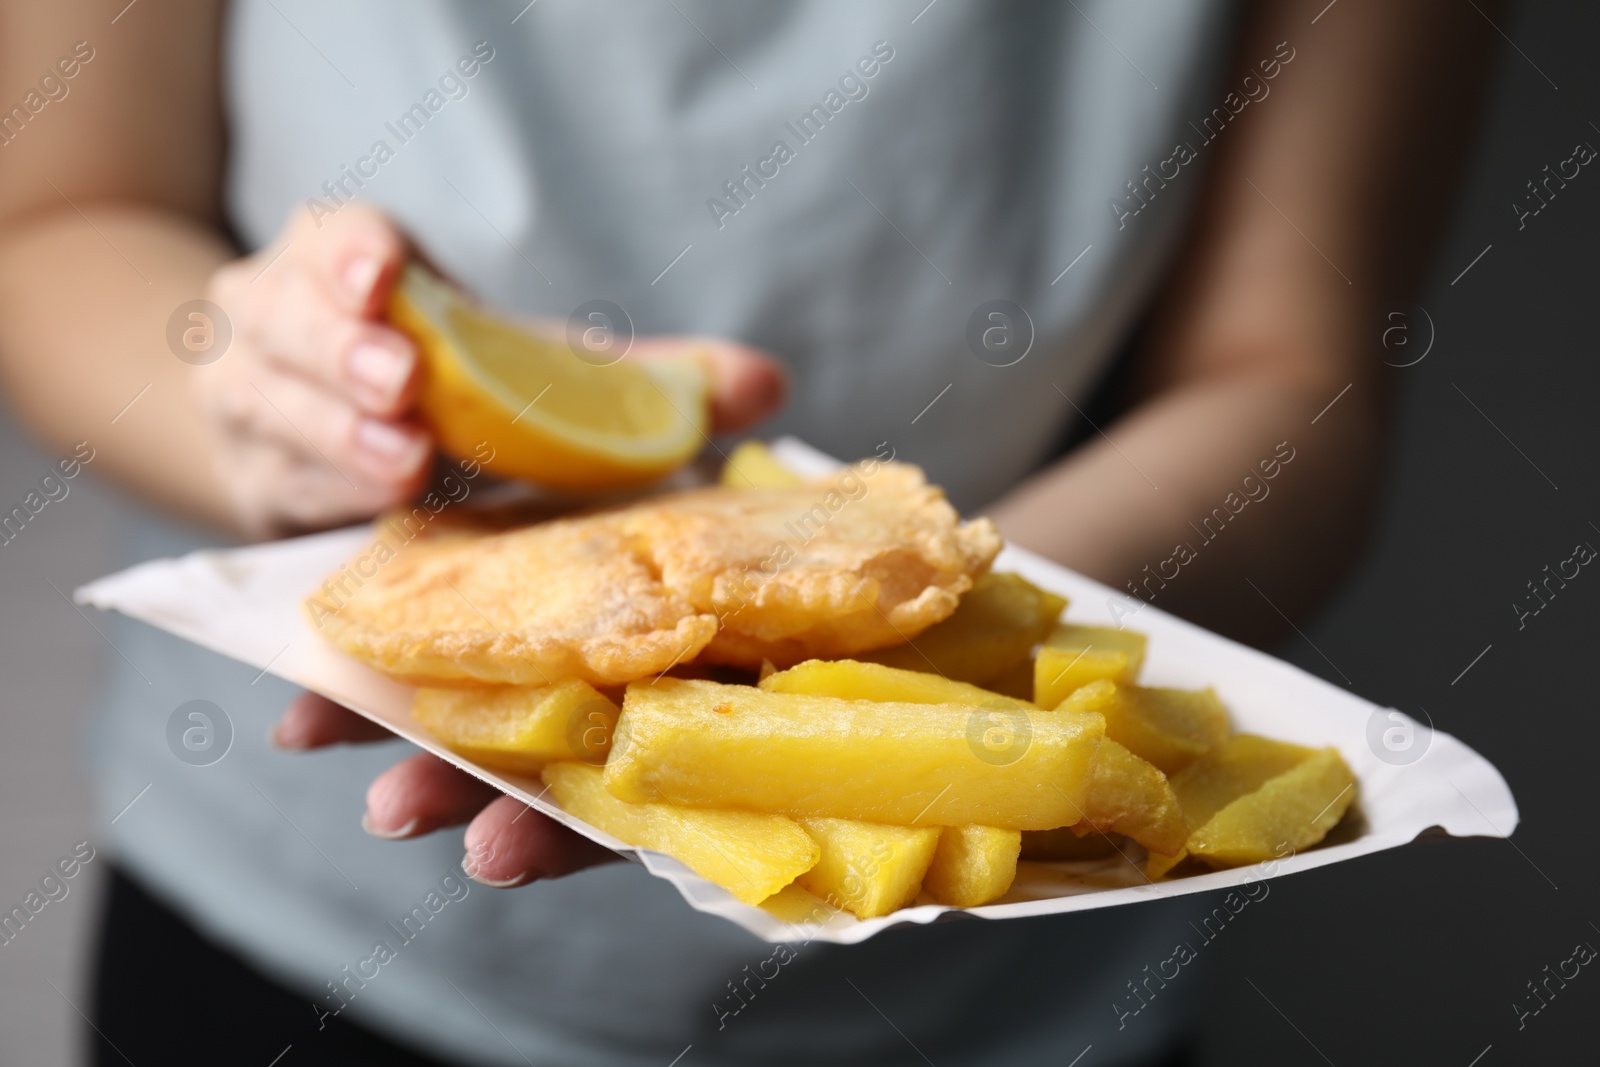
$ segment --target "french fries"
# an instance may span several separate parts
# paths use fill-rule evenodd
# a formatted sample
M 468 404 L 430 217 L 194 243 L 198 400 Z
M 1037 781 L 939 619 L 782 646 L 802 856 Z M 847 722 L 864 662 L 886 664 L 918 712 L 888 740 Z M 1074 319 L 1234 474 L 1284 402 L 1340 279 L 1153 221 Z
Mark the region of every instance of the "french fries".
M 1342 818 L 1354 798 L 1355 778 L 1336 749 L 1328 748 L 1316 752 L 1298 766 L 1269 781 L 1254 792 L 1229 804 L 1191 834 L 1187 845 L 1190 854 L 1213 866 L 1228 867 L 1265 861 L 1276 856 L 1283 845 L 1296 850 L 1321 840 Z
M 1145 654 L 1146 640 L 1144 634 L 1112 627 L 1094 627 L 1063 623 L 1056 626 L 1046 638 L 1035 660 L 1032 678 L 1034 699 L 1042 707 L 1056 707 L 1076 689 L 1102 679 L 1128 684 L 1136 681 Z
M 1081 834 L 1092 831 L 1121 833 L 1153 852 L 1174 853 L 1183 847 L 1187 836 L 1187 824 L 1176 795 L 1165 774 L 1107 736 L 1101 743 L 1086 799 L 1083 817 L 1075 827 Z
M 781 816 L 749 812 L 685 809 L 666 804 L 628 804 L 617 799 L 605 789 L 602 770 L 582 763 L 562 762 L 546 765 L 541 777 L 562 809 L 628 844 L 667 853 L 746 904 L 758 904 L 816 865 L 821 852 L 813 838 L 794 821 Z
M 942 835 L 938 827 L 911 828 L 828 818 L 804 818 L 796 820 L 820 847 L 820 858 L 814 867 L 799 876 L 799 884 L 818 897 L 863 919 L 881 916 L 899 909 L 917 896 Z
M 990 572 L 977 580 L 952 615 L 912 638 L 908 643 L 865 654 L 863 658 L 892 667 L 933 673 L 954 680 L 980 685 L 1002 675 L 1026 660 L 1036 645 L 1047 636 L 1066 603 L 1064 599 L 1040 589 L 1016 574 Z
M 663 800 L 689 807 L 727 808 L 915 826 L 978 824 L 1013 829 L 1048 829 L 1078 821 L 1104 724 L 1099 714 L 1030 712 L 1011 703 L 989 708 L 957 704 L 882 703 L 774 693 L 752 687 L 665 678 L 628 686 L 604 780 L 614 795 L 629 802 Z
M 1138 686 L 1147 638 L 1131 631 L 1058 622 L 1065 601 L 1012 574 L 988 574 L 967 593 L 955 613 L 906 644 L 853 659 L 808 660 L 781 672 L 765 663 L 755 686 L 666 676 L 630 683 L 620 706 L 581 680 L 540 687 L 418 690 L 413 717 L 453 749 L 488 768 L 541 776 L 560 807 L 626 843 L 670 854 L 744 903 L 813 915 L 823 903 L 865 919 L 886 916 L 924 896 L 950 907 L 976 908 L 1005 897 L 1020 862 L 1137 859 L 1142 845 L 1150 878 L 1164 877 L 1186 859 L 1214 868 L 1256 863 L 1316 844 L 1345 816 L 1356 797 L 1355 778 L 1337 752 L 1230 733 L 1227 711 L 1215 692 Z M 791 484 L 794 477 L 757 446 L 738 450 L 723 479 L 746 488 Z
M 1356 779 L 1335 748 L 1313 749 L 1248 734 L 1235 735 L 1175 776 L 1171 782 L 1190 830 L 1184 849 L 1153 851 L 1146 871 L 1154 878 L 1165 874 L 1188 854 L 1213 867 L 1236 866 L 1281 857 L 1283 848 L 1298 850 L 1320 841 L 1342 818 L 1355 799 Z
M 762 442 L 748 439 L 735 447 L 722 469 L 719 478 L 720 484 L 735 489 L 760 488 L 779 488 L 803 484 L 804 479 L 780 463 Z
M 808 660 L 785 671 L 770 674 L 760 680 L 759 687 L 769 692 L 829 696 L 845 699 L 936 704 L 941 703 L 985 705 L 993 701 L 1004 701 L 1037 710 L 1031 702 L 1013 700 L 999 693 L 970 684 L 919 671 L 896 668 L 876 663 L 850 660 Z
M 1221 743 L 1228 735 L 1229 726 L 1226 710 L 1212 689 L 1194 691 L 1121 685 L 1109 680 L 1098 680 L 1076 690 L 1058 706 L 1062 710 L 1098 713 L 1105 718 L 1107 735 L 1165 773 L 1172 775 Z
M 923 881 L 923 886 L 938 902 L 954 907 L 977 907 L 999 898 L 1009 890 L 1015 877 L 1021 845 L 1022 832 L 983 826 L 952 826 L 944 829 L 939 838 L 937 848 Z
M 605 762 L 613 729 L 620 712 L 616 705 L 588 684 L 578 679 L 541 687 L 506 686 L 476 689 L 418 689 L 413 704 L 413 718 L 456 752 L 489 768 L 533 776 L 552 760 L 576 760 L 596 764 Z

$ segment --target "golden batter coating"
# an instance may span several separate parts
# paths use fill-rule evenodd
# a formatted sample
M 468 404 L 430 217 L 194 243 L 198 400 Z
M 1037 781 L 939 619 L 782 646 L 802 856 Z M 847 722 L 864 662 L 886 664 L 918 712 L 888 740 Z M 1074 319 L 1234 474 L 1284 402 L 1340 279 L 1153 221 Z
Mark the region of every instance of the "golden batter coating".
M 403 681 L 432 684 L 547 684 L 574 677 L 598 685 L 619 685 L 694 660 L 758 668 L 764 659 L 784 667 L 808 658 L 842 657 L 903 642 L 950 614 L 975 577 L 985 572 L 1002 544 L 988 519 L 963 523 L 937 487 L 929 486 L 916 467 L 870 460 L 805 485 L 778 489 L 698 489 L 495 534 L 444 532 L 397 547 L 385 562 L 365 565 L 373 574 L 306 601 L 313 624 L 346 652 Z

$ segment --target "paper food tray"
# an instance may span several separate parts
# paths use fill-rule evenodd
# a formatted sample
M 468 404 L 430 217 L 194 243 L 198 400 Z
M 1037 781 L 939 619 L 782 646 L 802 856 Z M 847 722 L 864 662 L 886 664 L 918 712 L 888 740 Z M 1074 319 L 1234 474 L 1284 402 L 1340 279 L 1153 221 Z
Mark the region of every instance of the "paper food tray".
M 1201 629 L 1016 547 L 1006 547 L 994 564 L 1070 599 L 1065 618 L 1085 624 L 1115 625 L 1118 616 L 1150 638 L 1142 684 L 1191 688 L 1213 686 L 1230 711 L 1235 729 L 1311 746 L 1336 745 L 1359 779 L 1359 802 L 1328 844 L 1264 865 L 1194 875 L 1152 884 L 1130 859 L 1020 864 L 1015 886 L 1001 901 L 965 911 L 966 915 L 993 920 L 1081 911 L 1209 891 L 1319 867 L 1405 844 L 1434 827 L 1452 836 L 1510 836 L 1520 819 L 1510 789 L 1495 767 L 1459 740 L 1407 719 L 1425 753 L 1404 767 L 1379 759 L 1368 739 L 1400 724 L 1391 711 L 1257 651 Z M 780 917 L 781 909 L 746 906 L 670 857 L 624 844 L 544 800 L 540 781 L 485 769 L 449 750 L 411 720 L 411 690 L 343 654 L 316 634 L 301 612 L 301 600 L 373 538 L 371 527 L 363 526 L 228 551 L 197 552 L 178 559 L 149 561 L 91 583 L 75 591 L 77 602 L 114 610 L 331 698 L 646 868 L 674 885 L 692 908 L 727 919 L 769 941 L 810 940 L 855 944 L 893 925 L 930 922 L 959 911 L 921 899 L 913 906 L 870 921 L 832 910 Z M 801 473 L 816 474 L 837 466 L 838 462 L 791 438 L 773 445 L 777 458 Z

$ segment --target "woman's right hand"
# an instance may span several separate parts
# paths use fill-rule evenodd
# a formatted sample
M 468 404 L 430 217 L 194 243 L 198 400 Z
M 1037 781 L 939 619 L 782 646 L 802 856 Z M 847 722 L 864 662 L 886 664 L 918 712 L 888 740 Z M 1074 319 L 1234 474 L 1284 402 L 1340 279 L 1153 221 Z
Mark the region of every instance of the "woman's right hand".
M 213 458 L 240 528 L 254 538 L 363 519 L 414 496 L 426 479 L 434 443 L 413 415 L 419 377 L 417 352 L 409 339 L 382 322 L 383 309 L 406 256 L 406 241 L 390 219 L 371 206 L 352 202 L 319 224 L 298 208 L 278 239 L 258 253 L 222 266 L 212 277 L 206 295 L 229 316 L 233 336 L 225 355 L 193 376 L 214 446 Z

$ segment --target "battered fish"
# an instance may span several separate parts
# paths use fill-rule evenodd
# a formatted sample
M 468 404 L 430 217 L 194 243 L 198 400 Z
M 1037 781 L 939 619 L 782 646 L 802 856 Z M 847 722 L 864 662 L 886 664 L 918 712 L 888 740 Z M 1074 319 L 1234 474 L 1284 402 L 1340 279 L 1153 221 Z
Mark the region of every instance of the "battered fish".
M 965 523 L 915 466 L 869 460 L 801 486 L 770 489 L 706 488 L 503 532 L 428 535 L 342 571 L 305 603 L 313 624 L 344 651 L 401 680 L 421 684 L 548 684 L 575 677 L 597 685 L 619 685 L 692 661 L 758 668 L 764 659 L 784 668 L 807 658 L 839 658 L 903 642 L 953 613 L 961 594 L 989 567 L 1002 542 L 987 518 Z

